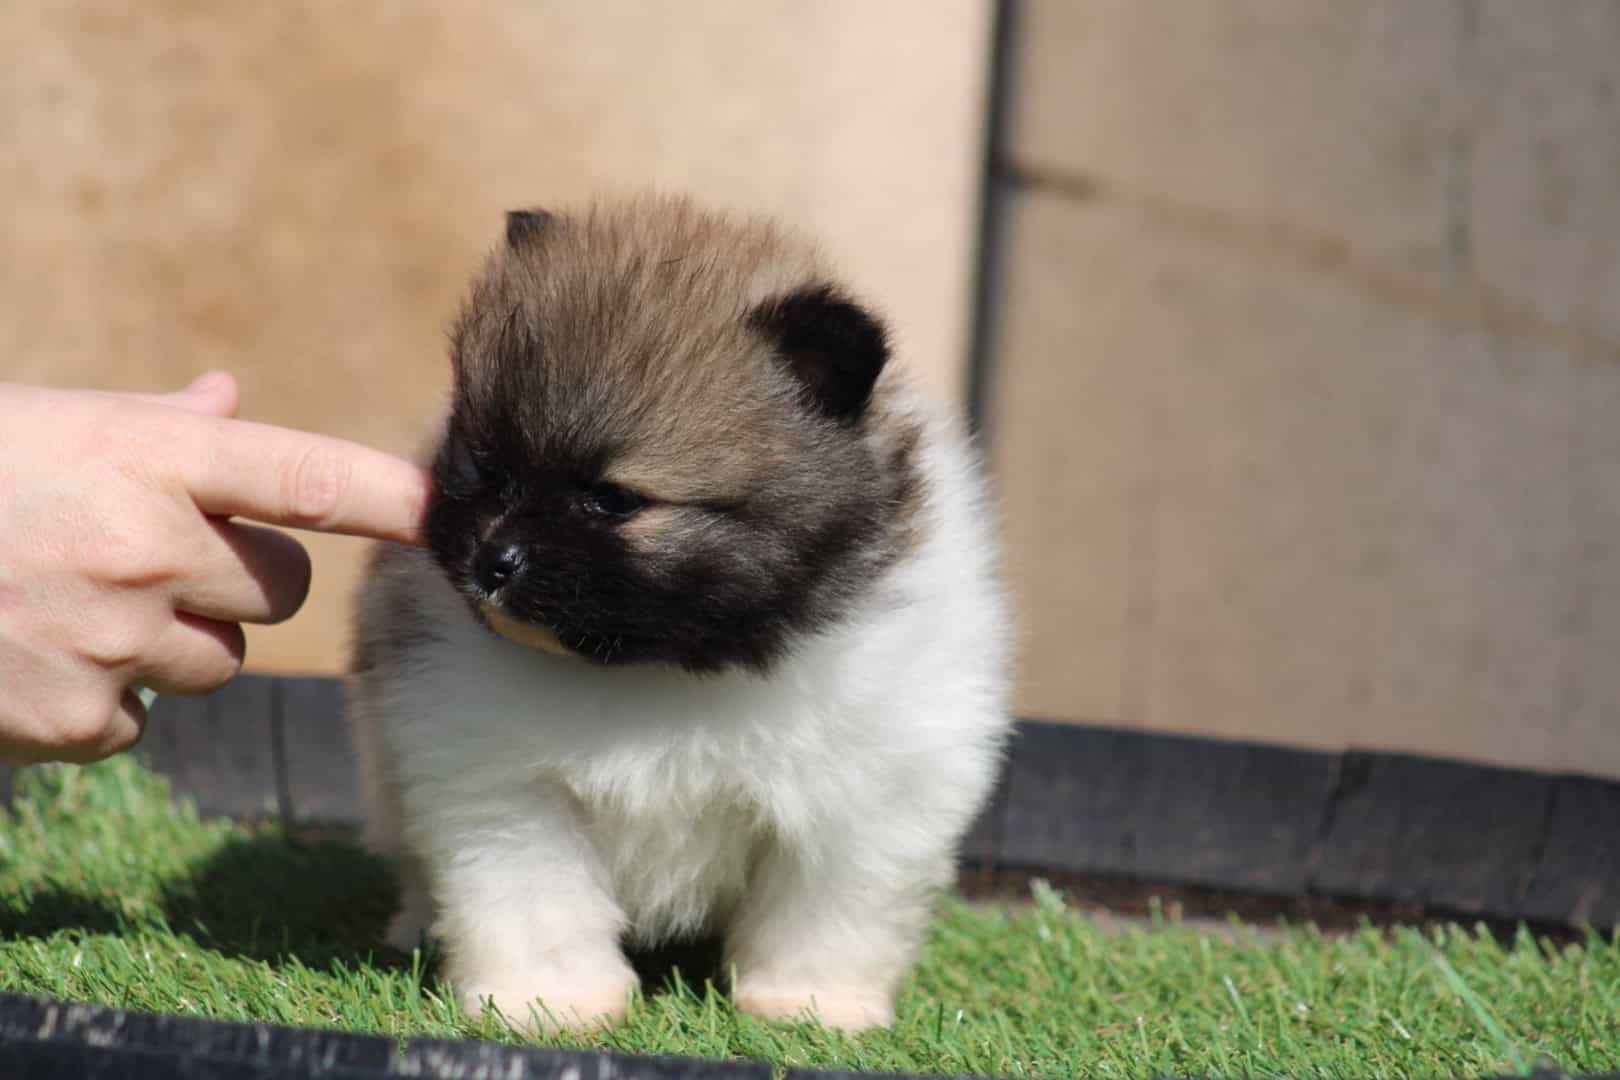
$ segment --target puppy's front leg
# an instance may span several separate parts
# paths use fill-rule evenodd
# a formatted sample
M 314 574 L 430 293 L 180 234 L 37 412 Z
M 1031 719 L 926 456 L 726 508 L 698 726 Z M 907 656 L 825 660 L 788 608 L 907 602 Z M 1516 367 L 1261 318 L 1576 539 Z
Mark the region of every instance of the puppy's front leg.
M 429 866 L 440 911 L 438 927 L 446 948 L 448 973 L 473 1016 L 491 1002 L 509 1021 L 537 1031 L 579 1027 L 622 1019 L 637 979 L 618 945 L 625 917 L 607 888 L 606 876 L 582 829 L 578 808 L 565 791 L 529 788 L 506 799 L 485 798 L 474 808 L 443 809 L 433 818 L 416 819 L 428 835 Z
M 937 886 L 949 876 L 950 851 L 925 856 L 909 853 L 903 858 L 869 847 L 859 853 L 843 845 L 815 854 L 781 845 L 768 853 L 755 875 L 750 893 L 728 935 L 727 954 L 736 974 L 734 996 L 740 1010 L 767 1019 L 794 1019 L 812 1015 L 828 1026 L 853 1032 L 893 1022 L 895 995 L 926 928 Z

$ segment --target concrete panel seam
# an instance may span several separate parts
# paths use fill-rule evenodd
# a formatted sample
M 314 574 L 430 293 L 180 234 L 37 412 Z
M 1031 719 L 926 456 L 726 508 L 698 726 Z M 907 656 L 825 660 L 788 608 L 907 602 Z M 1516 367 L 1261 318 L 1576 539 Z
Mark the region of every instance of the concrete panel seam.
M 1518 910 L 1522 911 L 1529 897 L 1531 889 L 1542 867 L 1554 820 L 1560 791 L 1562 786 L 1558 781 L 1550 784 L 1542 807 L 1535 840 L 1515 888 L 1514 902 Z
M 1002 174 L 1008 182 L 1066 200 L 1101 202 L 1129 210 L 1152 223 L 1196 236 L 1210 244 L 1265 259 L 1289 263 L 1302 270 L 1342 279 L 1384 303 L 1454 325 L 1480 328 L 1507 339 L 1564 348 L 1585 364 L 1620 365 L 1620 342 L 1579 321 L 1558 321 L 1542 316 L 1530 302 L 1511 297 L 1471 275 L 1453 285 L 1362 258 L 1346 237 L 1275 218 L 1250 219 L 1088 175 L 1029 162 L 1006 163 Z
M 1473 276 L 1472 167 L 1474 135 L 1470 118 L 1464 117 L 1454 127 L 1449 141 L 1446 185 L 1447 245 L 1454 282 L 1465 283 Z M 1479 24 L 1479 0 L 1457 0 L 1457 35 L 1455 60 L 1461 85 L 1471 85 L 1477 63 Z

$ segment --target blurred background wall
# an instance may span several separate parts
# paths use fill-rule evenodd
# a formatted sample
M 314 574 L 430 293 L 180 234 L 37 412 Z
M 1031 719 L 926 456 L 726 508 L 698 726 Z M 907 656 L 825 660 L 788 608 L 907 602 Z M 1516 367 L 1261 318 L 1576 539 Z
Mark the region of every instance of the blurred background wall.
M 244 416 L 336 434 L 402 453 L 413 448 L 448 375 L 443 331 L 483 251 L 500 234 L 503 210 L 649 186 L 686 191 L 724 207 L 766 211 L 812 231 L 852 281 L 892 318 L 900 349 L 940 393 L 955 401 L 962 386 L 991 24 L 987 0 L 776 0 L 738 4 L 715 0 L 482 0 L 478 3 L 183 0 L 0 3 L 0 377 L 68 386 L 172 388 L 212 365 L 232 369 L 244 385 Z M 345 607 L 363 545 L 346 539 L 311 537 L 317 579 L 306 611 L 283 627 L 249 631 L 250 668 L 336 672 L 344 662 Z
M 996 186 L 1000 233 L 989 412 L 993 451 L 1009 517 L 1010 559 L 1027 629 L 1020 707 L 1029 714 L 1314 744 L 1423 751 L 1540 767 L 1620 775 L 1620 5 L 1608 0 L 1221 0 L 1031 0 L 1011 6 L 1006 109 Z
M 658 184 L 806 225 L 894 319 L 903 350 L 944 397 L 959 399 L 973 305 L 975 232 L 994 50 L 1005 98 L 995 120 L 981 419 L 1008 521 L 1008 568 L 1025 624 L 1018 708 L 1027 715 L 1337 747 L 1352 744 L 1620 776 L 1620 5 L 1610 0 L 1018 0 L 1001 6 L 1004 33 L 993 51 L 991 0 L 530 3 L 61 3 L 0 5 L 0 346 L 5 376 L 66 385 L 162 388 L 216 364 L 241 375 L 247 415 L 408 450 L 444 381 L 443 326 L 506 208 Z M 250 639 L 250 664 L 262 670 L 335 671 L 342 663 L 343 607 L 361 545 L 316 537 L 317 589 L 304 615 Z

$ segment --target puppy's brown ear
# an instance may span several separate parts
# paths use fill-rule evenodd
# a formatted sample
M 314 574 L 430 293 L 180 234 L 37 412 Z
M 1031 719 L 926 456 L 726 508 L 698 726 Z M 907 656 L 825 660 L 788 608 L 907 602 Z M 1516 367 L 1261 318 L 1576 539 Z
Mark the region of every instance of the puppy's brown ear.
M 551 215 L 541 208 L 528 208 L 509 211 L 506 215 L 506 223 L 505 236 L 508 246 L 515 251 L 520 250 L 542 234 Z
M 749 324 L 769 337 L 780 359 L 805 389 L 807 399 L 822 413 L 841 422 L 852 422 L 864 412 L 875 382 L 890 356 L 887 330 L 873 314 L 831 286 L 806 287 L 761 303 L 748 315 Z

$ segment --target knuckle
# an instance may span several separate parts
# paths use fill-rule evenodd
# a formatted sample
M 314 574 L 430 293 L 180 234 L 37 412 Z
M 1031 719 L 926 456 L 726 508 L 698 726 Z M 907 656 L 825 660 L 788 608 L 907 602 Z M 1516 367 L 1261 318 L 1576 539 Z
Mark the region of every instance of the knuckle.
M 150 490 L 161 488 L 171 483 L 175 462 L 172 447 L 175 441 L 170 427 L 156 421 L 149 409 L 133 402 L 115 401 L 109 405 L 104 419 L 90 435 L 89 453 L 107 462 L 122 481 L 137 488 Z
M 335 519 L 347 492 L 350 478 L 348 465 L 338 454 L 323 446 L 311 446 L 299 452 L 285 471 L 283 499 L 286 519 L 289 524 L 320 527 Z
M 126 466 L 137 465 L 141 462 L 131 460 L 130 450 L 137 448 L 152 421 L 143 406 L 119 396 L 103 398 L 93 406 L 86 423 L 77 430 L 84 442 L 80 449 L 98 453 L 109 461 Z
M 146 497 L 144 493 L 116 487 L 104 500 L 85 508 L 81 527 L 73 531 L 69 556 L 83 576 L 98 585 L 118 589 L 145 589 L 163 585 L 183 575 L 196 553 L 197 545 L 178 522 L 167 500 Z
M 115 708 L 99 698 L 88 698 L 62 706 L 59 711 L 49 741 L 52 758 L 72 762 L 84 762 L 98 757 L 113 723 Z
M 133 666 L 142 656 L 154 634 L 144 620 L 121 613 L 116 613 L 87 621 L 81 630 L 78 647 L 81 656 L 99 668 L 109 670 Z
M 88 543 L 82 557 L 88 576 L 103 585 L 117 589 L 146 589 L 159 586 L 177 577 L 182 572 L 175 555 L 175 545 L 164 543 L 158 532 L 141 530 L 130 523 L 110 524 L 95 536 L 93 543 Z

